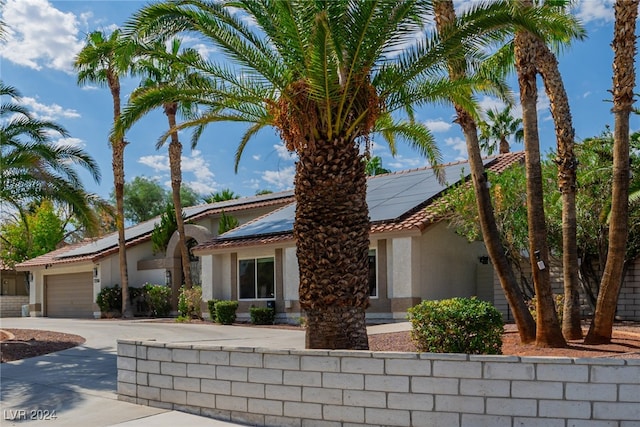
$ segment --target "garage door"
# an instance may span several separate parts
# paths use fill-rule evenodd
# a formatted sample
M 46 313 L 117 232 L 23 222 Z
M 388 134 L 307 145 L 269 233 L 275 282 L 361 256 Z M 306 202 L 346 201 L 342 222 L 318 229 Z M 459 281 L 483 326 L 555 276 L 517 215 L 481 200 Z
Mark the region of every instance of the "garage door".
M 46 316 L 53 317 L 93 317 L 93 285 L 92 272 L 78 273 L 46 276 Z

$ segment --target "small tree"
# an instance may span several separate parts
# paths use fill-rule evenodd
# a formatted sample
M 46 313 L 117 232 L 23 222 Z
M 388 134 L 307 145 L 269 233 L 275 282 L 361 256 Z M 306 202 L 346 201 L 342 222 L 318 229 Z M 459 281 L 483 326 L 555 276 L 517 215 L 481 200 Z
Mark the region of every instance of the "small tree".
M 218 234 L 222 234 L 239 226 L 239 221 L 234 217 L 230 215 L 226 215 L 224 211 L 222 211 L 219 223 L 218 230 Z
M 152 249 L 154 254 L 166 251 L 167 246 L 173 234 L 177 229 L 173 205 L 171 203 L 167 203 L 164 211 L 160 218 L 160 223 L 155 225 L 151 236 L 152 244 Z

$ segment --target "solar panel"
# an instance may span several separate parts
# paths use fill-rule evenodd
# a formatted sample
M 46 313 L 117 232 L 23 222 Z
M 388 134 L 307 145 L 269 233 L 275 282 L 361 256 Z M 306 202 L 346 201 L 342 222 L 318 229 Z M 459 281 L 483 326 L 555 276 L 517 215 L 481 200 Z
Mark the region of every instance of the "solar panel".
M 195 206 L 187 207 L 183 209 L 186 219 L 190 218 L 212 209 L 222 209 L 252 203 L 259 201 L 267 201 L 291 196 L 294 191 L 287 191 L 257 196 L 254 196 Z M 63 258 L 89 255 L 103 251 L 118 245 L 118 233 L 113 233 L 103 237 L 62 254 L 59 258 Z M 159 222 L 160 218 L 159 216 L 148 221 L 129 227 L 125 231 L 125 240 L 129 241 L 152 232 L 155 224 Z
M 421 169 L 405 172 L 387 174 L 369 178 L 367 185 L 367 202 L 369 209 L 370 220 L 374 222 L 394 220 L 435 196 L 453 184 L 468 176 L 469 167 L 466 162 L 444 166 L 445 180 L 445 185 L 439 183 L 432 169 Z M 251 223 L 245 224 L 218 237 L 221 239 L 236 239 L 269 234 L 287 233 L 292 231 L 295 214 L 295 202 L 284 208 L 271 213 Z M 485 160 L 486 165 L 492 160 Z
M 251 222 L 222 234 L 220 237 L 234 239 L 257 235 L 274 234 L 292 231 L 296 205 L 294 202 L 280 209 L 275 211 L 258 220 Z

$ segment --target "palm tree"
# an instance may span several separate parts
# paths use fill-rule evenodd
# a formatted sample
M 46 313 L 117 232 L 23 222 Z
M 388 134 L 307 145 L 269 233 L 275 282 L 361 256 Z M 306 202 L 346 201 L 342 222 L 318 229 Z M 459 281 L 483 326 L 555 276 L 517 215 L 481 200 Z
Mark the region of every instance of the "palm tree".
M 65 138 L 69 134 L 62 126 L 50 121 L 44 121 L 34 118 L 26 108 L 19 104 L 20 94 L 16 89 L 0 82 L 0 96 L 12 99 L 0 105 L 0 201 L 11 205 L 21 213 L 28 204 L 47 199 L 70 207 L 75 218 L 89 231 L 97 229 L 98 219 L 92 206 L 101 200 L 95 195 L 86 192 L 74 167 L 79 166 L 87 170 L 97 183 L 101 179 L 98 165 L 84 150 L 70 145 L 56 144 L 51 140 L 55 134 Z
M 241 196 L 235 194 L 232 190 L 227 188 L 217 192 L 213 193 L 209 196 L 204 198 L 205 203 L 212 203 L 230 200 L 237 199 Z
M 431 1 L 398 2 L 391 0 L 372 2 L 246 1 L 222 2 L 191 0 L 149 5 L 136 14 L 128 27 L 140 37 L 169 37 L 181 31 L 197 31 L 225 53 L 236 68 L 206 62 L 192 64 L 216 83 L 184 94 L 187 99 L 197 92 L 210 109 L 198 119 L 185 122 L 178 127 L 199 126 L 218 121 L 239 121 L 251 124 L 241 141 L 235 157 L 237 161 L 251 137 L 267 125 L 275 127 L 289 150 L 297 153 L 295 185 L 296 211 L 294 227 L 300 276 L 299 300 L 307 316 L 306 347 L 368 349 L 364 312 L 369 305 L 367 271 L 370 226 L 366 201 L 366 179 L 361 148 L 377 126 L 395 153 L 394 135 L 401 137 L 435 164 L 440 156 L 426 127 L 411 121 L 415 107 L 436 100 L 452 99 L 465 107 L 476 108 L 468 88 L 473 79 L 449 80 L 446 75 L 446 59 L 456 57 L 471 61 L 483 58 L 478 46 L 484 39 L 486 28 L 506 28 L 505 24 L 524 17 L 504 2 L 492 2 L 486 9 L 492 13 L 474 15 L 474 19 L 452 27 L 451 32 L 426 36 L 416 44 L 414 35 L 422 31 L 432 9 Z M 408 112 L 409 121 L 392 119 L 392 113 L 401 110 Z M 410 50 L 401 48 L 412 43 Z
M 540 347 L 563 347 L 567 345 L 562 333 L 556 312 L 550 280 L 549 265 L 549 251 L 547 243 L 547 233 L 544 215 L 542 173 L 540 159 L 540 149 L 536 106 L 537 102 L 536 57 L 540 44 L 536 36 L 524 30 L 518 30 L 514 40 L 514 54 L 520 92 L 520 101 L 522 106 L 525 153 L 525 164 L 527 183 L 527 209 L 529 236 L 529 256 L 531 264 L 536 295 L 536 311 L 537 315 L 536 330 L 536 345 Z M 521 0 L 523 7 L 532 8 L 532 0 Z
M 387 169 L 382 166 L 382 160 L 380 156 L 374 156 L 368 159 L 365 158 L 365 172 L 367 176 L 374 176 L 382 174 L 390 173 L 391 171 Z
M 554 120 L 557 144 L 557 150 L 556 163 L 558 167 L 557 181 L 562 197 L 562 220 L 564 300 L 562 330 L 564 337 L 568 340 L 574 340 L 582 338 L 579 288 L 580 290 L 577 238 L 577 221 L 576 204 L 577 170 L 578 162 L 574 152 L 575 136 L 568 98 L 558 66 L 558 62 L 553 52 L 543 43 L 538 41 L 536 64 L 545 85 L 545 89 L 550 101 L 551 111 Z
M 115 30 L 107 37 L 104 33 L 97 31 L 88 34 L 86 43 L 75 59 L 74 66 L 78 73 L 77 84 L 95 83 L 109 88 L 113 101 L 113 119 L 115 124 L 121 113 L 120 77 L 126 75 L 131 69 L 131 58 L 133 53 L 134 45 L 122 37 L 120 30 Z M 122 291 L 122 314 L 124 318 L 133 316 L 129 299 L 125 233 L 124 220 L 124 187 L 125 183 L 124 170 L 124 150 L 127 144 L 123 136 L 119 138 L 110 138 L 109 142 L 112 152 L 112 163 L 116 204 L 116 221 L 118 232 L 120 276 Z
M 515 275 L 507 258 L 502 244 L 493 209 L 483 161 L 481 157 L 481 150 L 476 123 L 472 115 L 460 105 L 455 105 L 457 123 L 461 126 L 465 137 L 473 185 L 477 203 L 480 225 L 482 236 L 504 292 L 517 324 L 521 341 L 526 343 L 534 341 L 536 332 L 535 323 L 526 305 Z M 451 0 L 440 0 L 435 3 L 435 18 L 438 31 L 442 31 L 449 25 L 455 23 L 455 9 Z M 466 73 L 461 63 L 452 62 L 449 65 L 449 74 L 452 79 L 464 78 Z M 502 113 L 495 116 L 502 118 L 506 111 L 505 117 L 510 118 L 509 107 Z M 516 120 L 501 120 L 513 124 Z M 499 122 L 494 118 L 494 125 Z
M 180 193 L 182 182 L 181 164 L 182 146 L 176 128 L 176 117 L 179 111 L 188 117 L 191 112 L 191 103 L 179 102 L 172 98 L 157 98 L 158 91 L 166 87 L 170 87 L 179 90 L 181 85 L 188 79 L 197 78 L 187 64 L 201 60 L 197 51 L 193 49 L 185 49 L 181 51 L 181 41 L 177 37 L 171 40 L 168 52 L 164 43 L 159 41 L 139 52 L 141 58 L 136 65 L 137 71 L 144 75 L 141 85 L 132 95 L 124 113 L 125 118 L 122 122 L 122 131 L 126 131 L 130 127 L 144 115 L 157 107 L 157 100 L 161 99 L 163 111 L 167 118 L 169 127 L 170 141 L 168 148 L 172 191 L 172 199 L 174 208 L 182 262 L 182 269 L 185 289 L 190 289 L 192 285 L 190 270 L 190 258 L 186 240 Z M 192 148 L 196 141 L 192 141 Z M 157 147 L 161 146 L 162 140 Z
M 479 122 L 480 136 L 481 148 L 490 155 L 494 153 L 496 149 L 496 144 L 498 142 L 499 154 L 510 153 L 510 147 L 508 139 L 512 134 L 515 138 L 516 142 L 522 142 L 523 136 L 522 123 L 522 119 L 512 116 L 512 106 L 508 105 L 502 110 L 490 109 L 486 112 L 487 120 Z
M 611 210 L 609 229 L 609 245 L 607 258 L 597 301 L 595 314 L 588 333 L 585 339 L 585 343 L 606 343 L 611 341 L 612 332 L 619 291 L 623 280 L 623 271 L 628 230 L 629 174 L 630 170 L 629 159 L 629 116 L 633 109 L 635 77 L 636 30 L 639 0 L 617 0 L 615 4 L 615 22 L 613 46 L 614 51 L 613 74 L 613 109 L 615 120 L 614 128 L 613 175 Z

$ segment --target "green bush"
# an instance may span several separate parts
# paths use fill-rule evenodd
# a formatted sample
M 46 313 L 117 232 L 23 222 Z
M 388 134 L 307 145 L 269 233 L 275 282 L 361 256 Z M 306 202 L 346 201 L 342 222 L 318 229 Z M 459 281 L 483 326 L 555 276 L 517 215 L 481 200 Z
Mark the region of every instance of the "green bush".
M 214 322 L 216 321 L 216 314 L 215 305 L 219 300 L 217 299 L 207 300 L 207 305 L 210 316 L 211 321 Z
M 190 289 L 186 289 L 183 285 L 180 289 L 180 294 L 178 302 L 178 309 L 179 315 L 190 319 L 202 317 L 201 309 L 202 297 L 202 288 L 199 286 L 194 286 Z
M 117 284 L 112 287 L 108 287 L 101 289 L 96 299 L 96 303 L 100 308 L 101 312 L 105 313 L 116 312 L 120 312 L 122 307 L 122 290 Z
M 236 317 L 236 311 L 238 307 L 238 301 L 231 301 L 223 300 L 217 302 L 214 304 L 216 316 L 216 322 L 225 325 L 230 325 L 235 321 Z
M 275 323 L 275 310 L 271 308 L 265 307 L 250 307 L 250 313 L 251 323 L 257 325 L 269 325 Z
M 147 283 L 142 287 L 145 294 L 145 300 L 148 306 L 149 314 L 154 317 L 167 317 L 171 311 L 171 291 L 170 287 L 161 285 L 155 285 Z
M 439 301 L 425 301 L 407 310 L 412 326 L 411 336 L 420 352 L 447 353 L 486 354 L 501 354 L 502 338 L 504 325 L 501 314 L 489 303 L 473 298 L 455 298 Z

